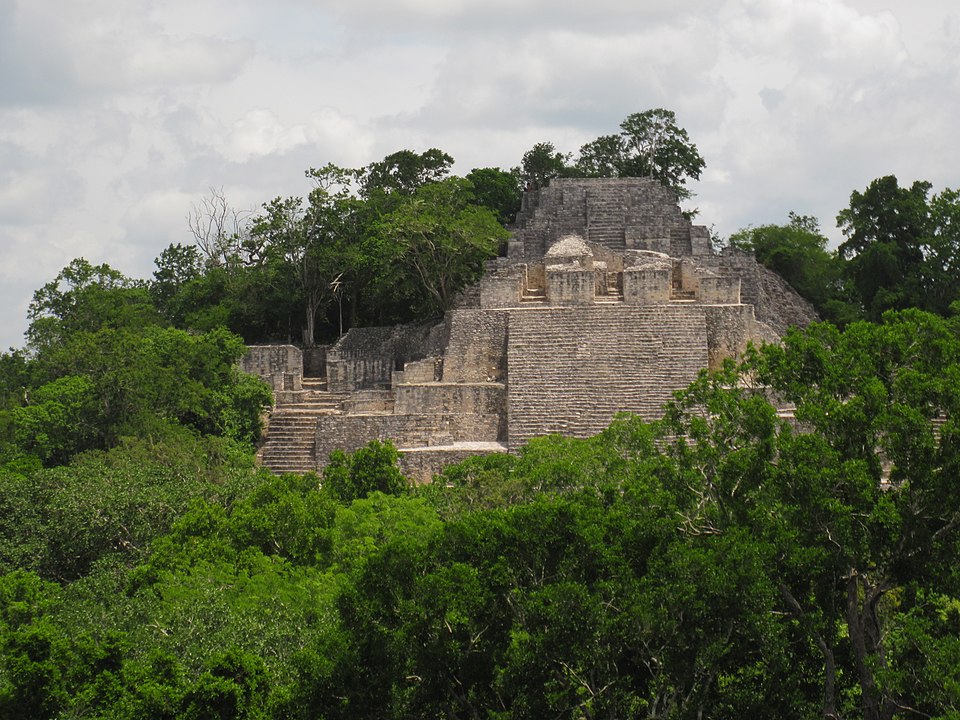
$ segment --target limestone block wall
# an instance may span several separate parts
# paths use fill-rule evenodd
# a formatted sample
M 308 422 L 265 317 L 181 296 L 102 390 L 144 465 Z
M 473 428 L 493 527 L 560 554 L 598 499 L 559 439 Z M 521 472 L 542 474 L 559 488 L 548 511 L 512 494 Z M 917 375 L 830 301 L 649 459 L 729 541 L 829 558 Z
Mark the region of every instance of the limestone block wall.
M 697 258 L 703 267 L 713 269 L 717 274 L 736 276 L 741 279 L 741 303 L 754 305 L 757 320 L 771 326 L 778 334 L 783 335 L 791 325 L 804 326 L 818 319 L 816 312 L 811 304 L 797 294 L 780 276 L 757 263 L 752 254 L 735 248 L 724 248 L 719 255 Z
M 340 404 L 344 413 L 384 413 L 393 412 L 394 406 L 393 394 L 390 390 L 382 389 L 367 389 L 354 391 Z
M 393 371 L 402 370 L 405 363 L 435 355 L 440 355 L 445 341 L 445 325 L 435 326 L 410 326 L 353 328 L 335 345 L 327 352 L 327 376 L 329 390 L 336 392 L 345 392 L 362 389 L 390 388 Z
M 758 264 L 757 269 L 758 300 L 756 308 L 757 320 L 769 325 L 779 336 L 785 335 L 790 326 L 803 326 L 820 319 L 811 303 L 799 295 L 785 280 L 772 271 Z
M 445 383 L 479 383 L 503 380 L 506 372 L 506 334 L 508 310 L 453 310 L 448 312 L 446 317 L 449 341 L 444 352 L 442 378 Z
M 398 447 L 429 447 L 449 445 L 461 442 L 496 442 L 500 426 L 500 416 L 493 414 L 472 414 L 458 413 L 436 414 L 372 414 L 334 414 L 318 416 L 316 432 L 316 456 L 319 468 L 325 466 L 330 453 L 337 448 L 352 452 L 374 439 L 382 441 L 390 440 Z
M 595 274 L 593 270 L 581 269 L 552 269 L 548 266 L 546 272 L 546 294 L 547 302 L 552 305 L 579 305 L 593 303 L 595 298 Z
M 511 258 L 533 260 L 543 255 L 551 242 L 563 234 L 576 233 L 595 243 L 619 249 L 626 247 L 627 236 L 633 244 L 648 238 L 670 240 L 670 252 L 679 246 L 688 255 L 692 250 L 690 221 L 682 215 L 675 194 L 654 180 L 646 178 L 621 178 L 591 179 L 557 178 L 549 186 L 535 193 L 526 193 L 523 208 L 518 215 Z M 654 248 L 642 248 L 668 252 L 662 244 Z
M 442 371 L 442 362 L 441 358 L 425 358 L 427 359 L 405 363 L 402 371 L 395 371 L 392 375 L 392 385 L 395 386 L 404 383 L 426 383 L 438 380 Z
M 275 393 L 286 391 L 298 391 L 302 389 L 303 366 L 303 357 L 300 349 L 292 345 L 249 346 L 246 353 L 241 359 L 240 366 L 242 371 L 258 376 L 270 385 Z
M 508 387 L 508 445 L 512 451 L 532 437 L 556 432 L 583 438 L 605 429 L 617 411 L 632 411 L 650 419 L 658 417 L 674 389 L 686 386 L 708 362 L 707 329 L 703 307 L 695 304 L 634 306 L 624 304 L 616 306 L 554 307 L 514 310 L 510 315 L 508 345 L 509 378 Z
M 708 268 L 720 275 L 729 275 L 741 278 L 741 299 L 743 303 L 755 305 L 759 299 L 760 289 L 758 270 L 758 264 L 752 254 L 735 248 L 725 248 L 722 254 L 698 259 L 704 268 Z
M 690 226 L 684 227 L 673 227 L 669 229 L 670 246 L 670 250 L 669 254 L 676 257 L 693 255 L 693 245 L 690 234 Z
M 481 293 L 481 283 L 478 281 L 458 291 L 451 303 L 452 308 L 478 308 L 482 305 L 480 299 Z
M 764 342 L 776 342 L 779 338 L 767 325 L 756 321 L 753 307 L 749 305 L 720 305 L 704 307 L 708 349 L 708 367 L 712 370 L 719 369 L 725 359 L 741 356 L 751 341 L 757 344 Z
M 695 255 L 708 255 L 713 253 L 709 230 L 706 226 L 692 225 L 690 229 L 691 252 Z
M 524 193 L 522 209 L 516 218 L 514 239 L 510 242 L 509 257 L 515 261 L 536 260 L 544 256 L 550 242 L 566 234 L 587 235 L 586 196 L 585 187 L 569 183 L 564 179 L 555 179 L 550 186 L 537 191 Z
M 369 357 L 361 353 L 341 352 L 334 350 L 328 354 L 327 368 L 328 386 L 332 392 L 346 392 L 366 388 L 389 387 L 396 363 L 391 355 L 378 355 Z
M 470 447 L 439 448 L 413 448 L 402 450 L 400 457 L 400 468 L 405 476 L 419 483 L 427 483 L 446 466 L 464 460 L 481 452 L 504 452 L 506 448 L 499 448 L 491 444 L 472 443 Z
M 524 272 L 526 267 L 522 264 L 512 266 L 508 271 L 501 270 L 494 273 L 489 273 L 480 280 L 480 308 L 486 308 L 514 307 L 519 303 L 524 283 Z
M 679 271 L 680 279 L 680 286 L 684 291 L 699 292 L 699 283 L 701 275 L 703 274 L 701 265 L 689 257 L 683 257 L 678 264 L 679 268 L 675 268 L 675 272 Z
M 740 278 L 731 276 L 712 276 L 700 276 L 699 281 L 699 294 L 698 299 L 705 303 L 730 304 L 740 304 Z
M 502 413 L 505 409 L 505 385 L 501 383 L 475 383 L 471 384 L 428 383 L 396 386 L 394 393 L 396 414 L 434 414 L 457 413 L 488 415 Z
M 629 268 L 623 271 L 623 299 L 626 304 L 637 305 L 662 304 L 669 302 L 671 291 L 671 270 L 668 266 L 660 268 Z
M 545 288 L 546 280 L 546 268 L 544 262 L 532 263 L 526 265 L 526 287 L 531 288 Z
M 662 232 L 662 230 L 648 230 L 644 228 L 636 227 L 627 227 L 625 231 L 625 248 L 650 251 L 666 254 L 671 252 L 671 242 L 670 238 L 657 235 L 651 235 L 652 232 Z
M 593 254 L 593 264 L 604 263 L 608 272 L 621 272 L 624 268 L 624 256 L 623 252 L 616 252 L 607 247 L 600 245 L 590 245 L 589 246 Z

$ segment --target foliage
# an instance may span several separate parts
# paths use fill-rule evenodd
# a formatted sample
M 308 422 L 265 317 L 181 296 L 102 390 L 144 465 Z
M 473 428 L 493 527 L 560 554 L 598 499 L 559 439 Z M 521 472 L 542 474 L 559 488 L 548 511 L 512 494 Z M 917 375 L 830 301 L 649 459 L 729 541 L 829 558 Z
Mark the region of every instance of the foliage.
M 498 168 L 478 168 L 470 171 L 465 177 L 471 184 L 474 198 L 473 202 L 492 211 L 497 217 L 498 221 L 505 226 L 513 222 L 521 206 L 522 191 L 519 180 L 516 174 L 504 171 Z
M 696 146 L 692 143 L 686 130 L 677 125 L 675 112 L 659 108 L 631 114 L 620 124 L 621 134 L 602 136 L 582 146 L 575 166 L 577 174 L 587 177 L 653 177 L 676 192 L 680 200 L 691 198 L 691 192 L 685 187 L 687 179 L 699 179 L 705 163 Z
M 41 462 L 49 464 L 62 464 L 76 453 L 94 446 L 97 437 L 96 428 L 98 413 L 94 384 L 88 377 L 68 375 L 41 386 L 28 395 L 30 404 L 16 407 L 12 411 L 14 438 L 20 449 L 37 457 Z
M 842 279 L 844 264 L 843 259 L 827 250 L 827 238 L 822 234 L 817 219 L 790 212 L 787 225 L 766 225 L 740 230 L 729 237 L 730 246 L 753 253 L 757 261 L 778 274 L 815 307 L 820 317 L 842 326 L 858 317 L 858 308 L 847 299 Z
M 569 174 L 568 162 L 571 157 L 569 153 L 560 153 L 551 142 L 538 142 L 522 156 L 520 167 L 513 171 L 519 177 L 526 190 L 537 190 L 547 185 L 552 178 L 565 176 Z
M 626 149 L 630 154 L 626 157 L 625 175 L 632 175 L 654 177 L 667 187 L 675 190 L 681 199 L 691 196 L 685 185 L 687 178 L 699 179 L 705 164 L 696 147 L 690 140 L 687 131 L 676 124 L 676 117 L 673 111 L 659 108 L 629 115 L 620 125 Z
M 877 321 L 885 310 L 917 306 L 922 287 L 920 269 L 923 262 L 928 220 L 928 197 L 931 183 L 918 181 L 909 188 L 900 188 L 895 176 L 887 176 L 873 181 L 863 193 L 855 191 L 851 194 L 849 207 L 838 213 L 837 222 L 848 239 L 837 248 L 840 256 L 849 259 L 848 274 L 863 302 L 867 318 Z
M 917 180 L 908 188 L 901 188 L 895 175 L 875 179 L 863 192 L 855 191 L 851 194 L 849 207 L 839 213 L 837 221 L 847 239 L 838 249 L 840 256 L 848 259 L 845 272 L 861 300 L 867 319 L 878 320 L 885 310 L 916 307 L 945 315 L 959 296 L 954 280 L 960 256 L 960 193 L 948 188 L 941 193 L 930 196 L 931 183 Z
M 512 213 L 516 177 L 491 168 L 448 179 L 449 155 L 398 152 L 360 171 L 329 166 L 307 172 L 315 187 L 307 198 L 279 198 L 234 232 L 223 204 L 207 249 L 168 247 L 149 286 L 77 259 L 35 295 L 28 349 L 0 356 L 0 716 L 14 718 L 569 718 L 952 717 L 960 707 L 960 487 L 960 322 L 913 309 L 882 313 L 884 308 L 919 305 L 944 313 L 955 297 L 957 192 L 932 195 L 926 182 L 903 190 L 892 177 L 873 182 L 842 214 L 845 265 L 829 255 L 815 219 L 791 214 L 789 225 L 753 227 L 731 238 L 836 317 L 857 299 L 876 323 L 816 324 L 700 377 L 676 396 L 656 423 L 622 415 L 595 438 L 535 438 L 518 453 L 476 457 L 445 469 L 433 486 L 409 488 L 392 444 L 373 442 L 351 454 L 335 453 L 322 475 L 274 477 L 255 469 L 250 450 L 266 388 L 234 369 L 244 344 L 220 325 L 225 320 L 259 333 L 324 334 L 345 303 L 351 323 L 440 311 L 504 237 L 492 211 Z M 582 150 L 579 171 L 597 175 L 637 171 L 680 186 L 702 168 L 692 155 L 657 155 L 672 142 L 697 150 L 671 128 L 672 113 L 652 111 L 625 119 L 620 135 L 602 137 Z M 569 171 L 568 158 L 543 142 L 524 168 L 531 184 Z
M 410 150 L 401 150 L 388 155 L 381 161 L 372 163 L 367 167 L 361 180 L 361 186 L 364 197 L 369 197 L 377 193 L 409 195 L 422 186 L 441 181 L 449 172 L 454 160 L 450 155 L 436 148 L 431 148 L 421 154 Z
M 254 481 L 250 458 L 235 445 L 224 439 L 210 437 L 200 438 L 181 428 L 170 426 L 162 436 L 127 440 L 109 452 L 93 452 L 76 458 L 70 465 L 23 474 L 0 470 L 0 573 L 23 567 L 50 579 L 73 580 L 87 573 L 97 560 L 117 552 L 133 563 L 145 552 L 148 541 L 169 530 L 174 520 L 199 496 L 225 504 Z
M 406 296 L 420 319 L 434 317 L 449 309 L 457 292 L 481 275 L 484 261 L 495 256 L 507 234 L 489 210 L 472 204 L 472 188 L 469 182 L 458 177 L 422 186 L 383 217 L 373 230 L 382 250 L 379 259 L 381 264 L 380 281 L 388 283 L 393 296 Z
M 581 146 L 576 162 L 569 165 L 572 154 L 559 152 L 551 142 L 539 142 L 523 155 L 520 167 L 513 170 L 528 190 L 536 190 L 546 186 L 553 177 L 650 177 L 676 192 L 679 200 L 689 199 L 693 195 L 686 185 L 688 179 L 698 180 L 706 164 L 696 146 L 692 143 L 686 130 L 677 125 L 675 112 L 658 108 L 631 114 L 620 123 L 620 134 L 603 135 Z
M 202 433 L 225 436 L 251 444 L 259 437 L 261 409 L 270 402 L 269 390 L 262 382 L 239 371 L 236 364 L 246 349 L 240 338 L 219 327 L 206 333 L 192 333 L 166 326 L 147 289 L 105 265 L 95 267 L 78 258 L 36 294 L 31 309 L 30 354 L 12 354 L 5 359 L 3 404 L 0 408 L 0 446 L 10 458 L 35 457 L 47 465 L 63 464 L 82 451 L 115 447 L 124 436 L 153 434 L 175 422 Z M 191 254 L 170 251 L 170 262 L 182 260 Z
M 170 324 L 181 327 L 186 324 L 196 298 L 194 289 L 201 285 L 204 270 L 200 252 L 195 245 L 170 244 L 155 261 L 156 269 L 153 273 L 153 280 L 149 284 L 149 290 L 156 306 Z
M 885 315 L 883 324 L 815 325 L 700 378 L 678 395 L 657 424 L 622 415 L 597 437 L 581 440 L 553 436 L 532 441 L 520 454 L 475 458 L 445 471 L 439 484 L 407 492 L 391 446 L 377 443 L 333 458 L 321 483 L 315 475 L 268 478 L 240 470 L 235 490 L 176 488 L 129 474 L 158 461 L 144 442 L 40 473 L 29 483 L 4 475 L 5 545 L 11 572 L 0 583 L 0 700 L 14 713 L 140 717 L 566 717 L 848 717 L 943 716 L 960 704 L 956 671 L 960 574 L 956 571 L 960 502 L 956 486 L 960 361 L 960 325 L 917 311 Z M 795 420 L 784 419 L 767 399 L 772 393 L 795 406 Z M 57 588 L 16 567 L 71 581 Z
M 329 463 L 324 470 L 323 479 L 324 486 L 335 496 L 345 503 L 364 498 L 373 492 L 381 492 L 389 494 L 399 494 L 406 488 L 407 482 L 398 468 L 399 454 L 392 443 L 373 440 L 364 447 L 351 454 L 338 450 L 331 454 Z
M 70 340 L 75 335 L 109 329 L 141 326 L 158 322 L 159 316 L 154 307 L 149 294 L 143 284 L 129 279 L 107 265 L 93 266 L 82 258 L 76 258 L 51 281 L 35 292 L 27 315 L 31 322 L 27 332 L 28 345 L 37 353 L 49 352 Z

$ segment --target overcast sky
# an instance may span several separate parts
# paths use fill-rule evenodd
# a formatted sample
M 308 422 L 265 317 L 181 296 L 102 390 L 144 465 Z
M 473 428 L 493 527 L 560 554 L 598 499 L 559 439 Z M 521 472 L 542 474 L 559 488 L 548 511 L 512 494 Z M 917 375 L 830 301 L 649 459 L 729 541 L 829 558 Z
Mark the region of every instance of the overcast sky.
M 276 196 L 308 193 L 304 170 L 328 163 L 360 167 L 398 149 L 440 148 L 455 157 L 459 175 L 477 166 L 511 168 L 534 143 L 547 140 L 571 153 L 596 136 L 615 132 L 628 114 L 658 107 L 674 110 L 708 164 L 694 190 L 701 221 L 725 236 L 749 224 L 784 223 L 790 210 L 818 217 L 827 234 L 836 239 L 835 216 L 856 189 L 883 175 L 896 174 L 903 184 L 927 178 L 936 190 L 960 186 L 960 11 L 944 0 L 274 0 L 0 0 L 0 347 L 21 346 L 31 294 L 76 256 L 107 263 L 133 277 L 151 277 L 153 261 L 168 244 L 190 242 L 185 216 L 215 186 L 238 208 L 253 208 Z

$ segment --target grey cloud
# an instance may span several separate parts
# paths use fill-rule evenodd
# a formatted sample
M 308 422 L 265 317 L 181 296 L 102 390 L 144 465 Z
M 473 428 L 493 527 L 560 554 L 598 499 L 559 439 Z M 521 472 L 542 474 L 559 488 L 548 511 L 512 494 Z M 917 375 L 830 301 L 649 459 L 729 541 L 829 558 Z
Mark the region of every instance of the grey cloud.
M 789 209 L 819 216 L 827 229 L 850 194 L 882 173 L 955 186 L 959 157 L 951 125 L 960 111 L 960 34 L 956 12 L 939 0 L 893 0 L 881 14 L 872 0 L 823 0 L 810 4 L 763 0 L 558 1 L 534 0 L 279 0 L 280 7 L 244 0 L 168 0 L 85 0 L 81 3 L 0 0 L 0 107 L 0 187 L 16 191 L 0 200 L 0 252 L 5 266 L 31 268 L 28 258 L 43 257 L 42 269 L 19 284 L 1 283 L 5 307 L 14 307 L 81 250 L 118 262 L 126 273 L 150 273 L 153 260 L 168 243 L 188 241 L 184 219 L 191 200 L 221 185 L 232 204 L 249 209 L 277 195 L 304 194 L 310 189 L 303 170 L 329 161 L 358 167 L 399 148 L 441 147 L 458 159 L 457 171 L 488 165 L 511 166 L 535 141 L 550 140 L 569 152 L 599 134 L 613 132 L 628 113 L 659 106 L 675 110 L 708 162 L 703 181 L 694 185 L 702 221 L 727 234 L 749 223 L 784 222 Z M 18 341 L 0 327 L 0 345 Z
M 197 33 L 183 37 L 172 36 L 147 19 L 147 6 L 134 0 L 120 7 L 108 1 L 61 4 L 16 2 L 6 1 L 0 8 L 0 105 L 14 106 L 91 102 L 117 92 L 143 93 L 151 89 L 225 82 L 235 77 L 254 54 L 254 40 L 226 40 Z
M 714 14 L 717 3 L 710 0 L 693 0 L 684 3 L 681 10 L 673 0 L 647 0 L 643 2 L 624 2 L 620 0 L 596 0 L 586 3 L 576 0 L 527 0 L 523 2 L 512 0 L 401 0 L 385 4 L 376 0 L 317 0 L 318 6 L 332 13 L 358 35 L 370 29 L 417 37 L 435 37 L 439 34 L 498 36 L 508 38 L 533 32 L 573 28 L 585 32 L 619 32 L 624 26 L 655 25 L 674 20 L 678 15 L 685 17 L 706 16 Z

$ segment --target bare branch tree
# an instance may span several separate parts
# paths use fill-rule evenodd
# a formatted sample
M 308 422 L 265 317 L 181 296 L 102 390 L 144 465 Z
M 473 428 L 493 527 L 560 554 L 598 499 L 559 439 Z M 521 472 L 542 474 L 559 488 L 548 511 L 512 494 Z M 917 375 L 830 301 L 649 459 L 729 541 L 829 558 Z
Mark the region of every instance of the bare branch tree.
M 252 211 L 237 210 L 229 205 L 222 188 L 211 188 L 208 195 L 193 205 L 187 216 L 187 223 L 196 245 L 204 257 L 208 265 L 217 266 L 225 266 L 240 259 L 241 252 L 247 246 L 244 241 L 249 234 L 249 219 Z

